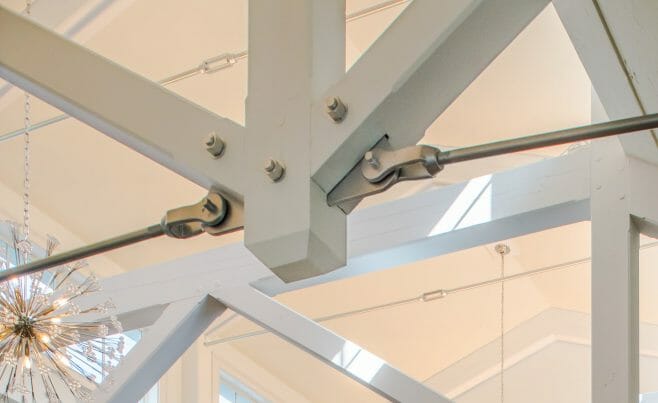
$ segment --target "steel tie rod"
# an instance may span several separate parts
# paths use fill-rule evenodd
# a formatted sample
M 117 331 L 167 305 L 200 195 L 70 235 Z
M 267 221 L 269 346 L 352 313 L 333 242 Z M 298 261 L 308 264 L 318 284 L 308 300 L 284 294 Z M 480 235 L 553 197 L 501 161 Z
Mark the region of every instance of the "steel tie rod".
M 562 130 L 516 138 L 446 151 L 442 151 L 437 154 L 437 161 L 439 165 L 443 165 L 517 152 L 557 145 L 628 133 L 657 128 L 658 124 L 658 114 L 646 115 Z
M 393 150 L 387 136 L 382 137 L 362 158 L 343 179 L 327 196 L 328 205 L 337 206 L 347 214 L 365 197 L 383 192 L 399 182 L 413 180 L 426 179 L 436 176 L 446 165 L 461 162 L 551 146 L 658 128 L 658 114 L 651 114 L 550 132 L 443 151 L 436 147 L 428 145 L 415 145 Z
M 218 193 L 212 191 L 199 202 L 193 205 L 176 208 L 168 211 L 160 223 L 152 226 L 95 243 L 28 263 L 8 270 L 0 271 L 0 282 L 42 271 L 112 250 L 165 235 L 175 238 L 184 239 L 198 235 L 204 232 L 214 235 L 219 235 L 241 228 L 241 222 L 234 226 L 228 218 L 228 202 Z M 229 221 L 228 225 L 223 225 L 224 221 Z
M 227 214 L 228 205 L 224 198 L 212 190 L 205 198 L 195 205 L 170 210 L 160 224 L 150 226 L 146 228 L 39 260 L 11 269 L 0 272 L 0 282 L 24 275 L 31 274 L 105 252 L 164 235 L 182 239 L 197 235 L 205 231 L 217 235 L 241 228 L 241 224 L 218 229 Z M 586 126 L 517 138 L 447 151 L 437 151 L 433 163 L 440 166 L 448 164 L 556 145 L 651 129 L 658 127 L 658 114 L 642 116 L 612 121 Z M 365 196 L 356 194 L 351 198 L 361 198 Z
M 165 234 L 164 228 L 159 224 L 136 231 L 72 250 L 51 256 L 22 265 L 12 269 L 0 271 L 0 282 L 8 280 L 25 275 L 31 274 L 45 270 L 112 250 L 153 238 L 159 237 Z

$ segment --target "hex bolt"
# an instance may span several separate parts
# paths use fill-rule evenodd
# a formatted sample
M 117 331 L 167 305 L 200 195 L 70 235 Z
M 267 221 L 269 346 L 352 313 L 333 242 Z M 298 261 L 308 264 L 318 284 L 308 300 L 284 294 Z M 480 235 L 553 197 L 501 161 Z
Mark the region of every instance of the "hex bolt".
M 213 158 L 219 158 L 222 154 L 225 147 L 225 142 L 214 132 L 210 132 L 203 141 L 207 151 L 211 154 Z
M 325 101 L 325 110 L 327 114 L 335 123 L 339 123 L 343 121 L 347 113 L 347 107 L 342 101 L 339 97 L 328 97 Z
M 276 160 L 271 159 L 265 162 L 264 170 L 267 176 L 274 182 L 281 180 L 285 171 L 285 168 L 283 164 Z
M 371 151 L 367 151 L 364 155 L 364 160 L 373 168 L 377 169 L 381 166 L 378 160 L 374 155 L 375 154 Z

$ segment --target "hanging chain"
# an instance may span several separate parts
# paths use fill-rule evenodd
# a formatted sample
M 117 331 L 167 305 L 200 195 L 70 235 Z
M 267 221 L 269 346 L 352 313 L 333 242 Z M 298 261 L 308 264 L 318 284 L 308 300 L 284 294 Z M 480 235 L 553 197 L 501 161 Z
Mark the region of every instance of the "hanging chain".
M 24 167 L 23 200 L 23 236 L 25 241 L 28 241 L 30 233 L 30 152 L 30 141 L 31 119 L 31 100 L 29 92 L 24 92 Z M 25 12 L 29 17 L 31 14 L 32 0 L 26 0 Z

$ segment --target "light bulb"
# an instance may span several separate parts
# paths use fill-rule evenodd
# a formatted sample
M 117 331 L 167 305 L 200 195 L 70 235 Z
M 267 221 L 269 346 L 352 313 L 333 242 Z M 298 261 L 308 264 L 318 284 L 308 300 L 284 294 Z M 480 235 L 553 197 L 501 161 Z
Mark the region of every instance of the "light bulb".
M 60 353 L 57 353 L 57 357 L 64 365 L 69 366 L 69 359 L 64 355 Z
M 59 298 L 53 302 L 53 306 L 57 309 L 67 304 L 68 303 L 68 299 L 63 298 Z
M 29 356 L 25 356 L 23 360 L 23 362 L 24 368 L 29 369 L 31 369 L 32 362 Z

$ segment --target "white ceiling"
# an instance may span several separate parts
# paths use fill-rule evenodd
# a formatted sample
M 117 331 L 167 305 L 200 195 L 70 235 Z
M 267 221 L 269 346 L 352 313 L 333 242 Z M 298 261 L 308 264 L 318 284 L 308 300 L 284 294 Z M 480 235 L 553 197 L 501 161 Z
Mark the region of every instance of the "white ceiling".
M 38 210 L 33 223 L 36 234 L 56 233 L 66 249 L 156 223 L 167 209 L 197 201 L 204 190 L 79 122 L 69 120 L 35 132 L 32 145 L 32 178 L 33 202 Z M 454 147 L 589 123 L 591 84 L 552 6 L 548 7 L 474 82 L 428 130 L 423 142 Z M 119 11 L 102 20 L 84 40 L 84 45 L 154 81 L 200 64 L 202 60 L 221 53 L 247 50 L 247 1 L 192 0 L 181 7 L 181 0 L 123 0 Z M 433 303 L 417 303 L 326 322 L 326 326 L 378 355 L 415 378 L 423 380 L 495 338 L 499 329 L 499 287 L 492 286 L 453 295 Z M 499 276 L 499 258 L 490 247 L 481 247 L 380 272 L 285 294 L 277 299 L 311 318 L 412 297 L 432 289 L 455 287 Z M 314 402 L 379 401 L 376 395 L 272 335 L 242 339 L 229 345 Z M 551 307 L 589 311 L 589 264 L 513 282 L 507 284 L 507 327 L 512 327 Z M 589 254 L 589 224 L 583 223 L 508 241 L 513 251 L 507 262 L 509 274 L 585 257 Z M 199 76 L 171 85 L 172 90 L 211 110 L 242 123 L 244 119 L 247 62 L 215 74 Z M 242 238 L 239 233 L 220 238 L 202 237 L 187 241 L 158 239 L 90 260 L 106 275 L 191 254 Z M 423 189 L 521 165 L 565 152 L 566 146 L 451 166 L 433 181 L 400 185 L 388 193 L 364 202 L 364 206 L 417 192 Z M 0 195 L 4 195 L 0 213 L 17 220 L 20 216 L 22 138 L 0 143 Z M 400 6 L 348 23 L 348 67 L 363 53 L 404 7 Z M 0 135 L 22 126 L 22 98 L 11 94 L 0 100 Z M 657 296 L 643 283 L 643 319 L 658 323 Z M 256 328 L 242 319 L 237 319 L 212 334 L 212 338 L 230 336 Z M 34 122 L 59 114 L 55 109 L 37 101 L 32 112 Z M 348 0 L 348 13 L 376 4 L 379 0 Z M 656 251 L 649 250 L 643 254 L 643 276 L 655 280 L 649 266 Z M 20 10 L 23 1 L 0 0 L 1 4 Z M 40 0 L 34 10 L 48 1 Z

